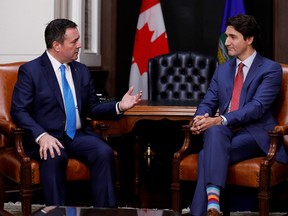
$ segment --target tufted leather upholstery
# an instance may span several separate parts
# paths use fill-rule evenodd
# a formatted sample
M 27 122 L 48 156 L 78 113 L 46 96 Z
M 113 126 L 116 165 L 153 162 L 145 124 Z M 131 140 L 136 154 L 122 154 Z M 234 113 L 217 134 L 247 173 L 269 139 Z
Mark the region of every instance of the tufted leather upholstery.
M 187 52 L 176 52 L 158 56 L 149 60 L 148 67 L 148 99 L 151 100 L 198 100 L 204 97 L 212 76 L 217 66 L 216 58 L 199 53 L 186 51 Z
M 284 139 L 285 148 L 288 149 L 288 90 L 288 65 L 282 64 L 283 74 L 282 88 L 277 100 L 277 109 L 276 116 L 278 124 L 273 131 L 269 133 L 271 140 L 269 152 L 266 157 L 261 157 L 249 159 L 232 165 L 229 167 L 227 180 L 227 184 L 255 188 L 259 189 L 258 197 L 259 203 L 259 215 L 264 216 L 269 216 L 269 200 L 272 194 L 271 191 L 273 187 L 288 178 L 288 164 L 283 164 L 275 161 L 279 140 Z M 172 192 L 172 209 L 179 212 L 181 209 L 180 181 L 197 181 L 197 174 L 198 154 L 191 154 L 190 150 L 193 143 L 189 125 L 182 126 L 185 132 L 184 144 L 178 152 L 174 153 L 173 166 L 173 182 L 171 186 Z
M 0 215 L 10 215 L 3 210 L 5 197 L 4 198 L 6 184 L 5 177 L 16 183 L 19 187 L 22 206 L 22 215 L 26 216 L 30 216 L 31 214 L 32 189 L 40 183 L 39 174 L 39 166 L 38 162 L 28 157 L 25 153 L 22 144 L 22 137 L 24 130 L 16 126 L 12 121 L 10 113 L 12 94 L 17 78 L 18 70 L 19 66 L 25 62 L 14 62 L 16 63 L 2 64 L 0 66 Z M 69 159 L 66 171 L 68 181 L 86 180 L 90 179 L 90 170 L 82 163 L 75 159 Z M 119 169 L 117 152 L 114 151 L 115 155 L 117 178 L 119 177 Z M 119 189 L 120 185 L 118 178 L 115 186 Z M 97 127 L 97 121 L 92 121 L 91 124 Z

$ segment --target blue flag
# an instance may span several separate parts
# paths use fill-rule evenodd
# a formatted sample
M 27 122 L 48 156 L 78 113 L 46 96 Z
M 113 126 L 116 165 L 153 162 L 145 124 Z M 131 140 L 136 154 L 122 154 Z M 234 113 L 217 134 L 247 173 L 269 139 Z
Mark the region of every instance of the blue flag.
M 243 14 L 247 13 L 245 11 L 244 0 L 226 0 L 225 6 L 224 13 L 222 20 L 221 30 L 219 40 L 218 51 L 217 56 L 219 64 L 223 63 L 230 59 L 230 57 L 225 46 L 225 41 L 226 37 L 225 36 L 226 26 L 226 22 L 227 18 L 229 18 L 239 14 Z

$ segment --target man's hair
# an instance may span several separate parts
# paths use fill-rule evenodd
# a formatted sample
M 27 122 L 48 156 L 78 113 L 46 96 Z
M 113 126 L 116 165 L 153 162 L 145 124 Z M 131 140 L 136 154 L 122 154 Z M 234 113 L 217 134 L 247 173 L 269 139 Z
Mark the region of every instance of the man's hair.
M 45 30 L 45 37 L 46 47 L 47 49 L 52 48 L 52 45 L 54 41 L 56 41 L 62 44 L 63 44 L 64 40 L 65 33 L 67 28 L 76 28 L 77 26 L 77 24 L 70 20 L 66 19 L 54 19 L 56 20 L 52 20 L 47 26 Z
M 241 14 L 227 19 L 226 24 L 226 26 L 232 26 L 234 29 L 242 34 L 245 40 L 250 37 L 254 37 L 252 44 L 253 47 L 256 48 L 259 46 L 261 34 L 260 28 L 256 21 L 254 17 L 250 15 L 245 15 Z

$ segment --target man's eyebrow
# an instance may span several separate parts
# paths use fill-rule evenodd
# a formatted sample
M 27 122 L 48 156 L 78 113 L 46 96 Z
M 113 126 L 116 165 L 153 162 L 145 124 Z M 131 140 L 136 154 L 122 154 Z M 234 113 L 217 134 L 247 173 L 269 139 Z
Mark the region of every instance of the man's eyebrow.
M 236 34 L 230 33 L 229 34 L 225 33 L 226 38 L 228 36 L 236 36 Z

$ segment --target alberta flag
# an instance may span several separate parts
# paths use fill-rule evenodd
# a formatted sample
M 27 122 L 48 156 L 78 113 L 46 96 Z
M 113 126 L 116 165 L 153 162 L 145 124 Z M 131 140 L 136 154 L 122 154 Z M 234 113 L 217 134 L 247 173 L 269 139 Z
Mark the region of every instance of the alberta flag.
M 165 26 L 160 3 L 160 0 L 142 0 L 142 3 L 140 13 L 138 20 L 137 28 L 135 37 L 133 54 L 131 67 L 130 72 L 129 86 L 134 86 L 134 94 L 142 90 L 143 92 L 142 99 L 148 99 L 148 86 L 147 79 L 148 63 L 149 59 L 155 56 L 168 53 L 169 52 L 168 43 Z
M 239 14 L 245 14 L 245 11 L 244 0 L 226 0 L 223 18 L 222 17 L 222 22 L 220 35 L 218 48 L 218 52 L 217 56 L 219 64 L 226 62 L 230 58 L 227 52 L 227 50 L 225 46 L 225 41 L 226 37 L 225 36 L 226 26 L 226 22 L 227 18 L 229 18 Z

